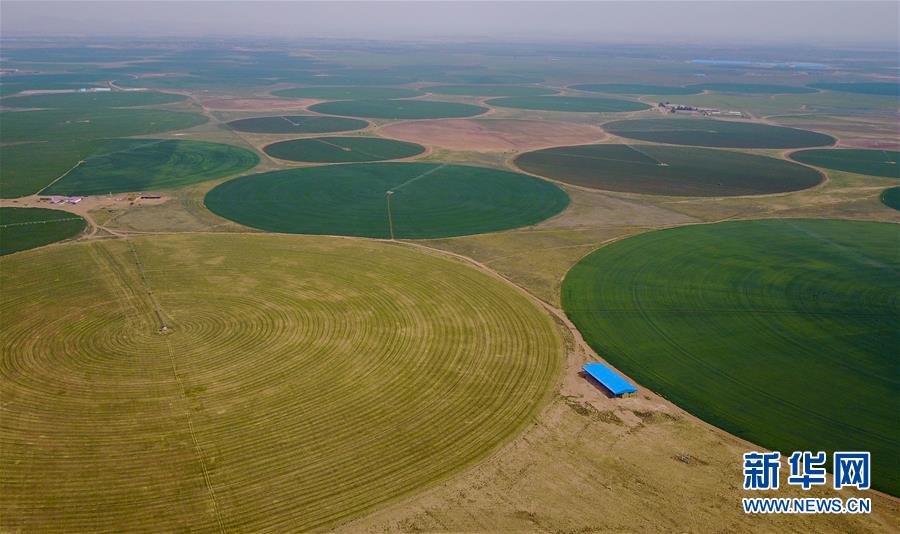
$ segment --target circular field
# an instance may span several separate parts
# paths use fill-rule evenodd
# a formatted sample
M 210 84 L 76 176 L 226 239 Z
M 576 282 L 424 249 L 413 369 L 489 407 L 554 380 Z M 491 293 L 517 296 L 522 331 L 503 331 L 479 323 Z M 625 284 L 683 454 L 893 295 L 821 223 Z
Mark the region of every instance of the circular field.
M 195 235 L 106 240 L 50 248 L 0 259 L 4 394 L 0 423 L 3 434 L 3 497 L 0 510 L 6 530 L 92 532 L 104 530 L 269 532 L 322 530 L 440 480 L 485 457 L 532 420 L 552 389 L 563 355 L 562 341 L 548 316 L 519 291 L 460 262 L 390 244 L 310 237 L 251 235 Z
M 616 99 L 585 97 L 559 96 L 524 96 L 522 97 L 509 97 L 492 99 L 484 102 L 488 105 L 511 108 L 550 111 L 575 112 L 628 112 L 650 109 L 649 105 L 639 102 Z
M 700 93 L 703 90 L 697 87 L 670 86 L 639 84 L 581 84 L 570 86 L 570 89 L 587 92 L 593 92 L 611 94 L 658 95 L 687 95 Z
M 821 149 L 819 150 L 805 150 L 791 153 L 790 158 L 801 163 L 829 169 L 880 177 L 900 178 L 900 152 L 884 150 L 850 149 Z
M 105 140 L 96 147 L 94 153 L 85 159 L 62 178 L 45 189 L 42 193 L 54 195 L 90 195 L 123 192 L 139 192 L 179 187 L 241 173 L 256 166 L 260 160 L 257 154 L 249 150 L 226 144 L 181 140 L 124 139 Z
M 495 97 L 504 96 L 533 96 L 554 94 L 558 91 L 542 87 L 530 86 L 498 85 L 441 85 L 422 88 L 422 90 L 434 94 L 473 96 L 491 96 Z
M 880 200 L 881 200 L 883 204 L 896 210 L 900 211 L 900 186 L 885 189 L 880 196 Z
M 291 115 L 289 116 L 278 116 L 256 117 L 232 121 L 226 124 L 230 128 L 237 131 L 252 133 L 272 133 L 276 134 L 289 133 L 299 134 L 314 133 L 326 133 L 357 130 L 365 128 L 370 124 L 366 121 L 340 117 L 329 117 L 309 115 Z
M 385 126 L 379 130 L 379 134 L 388 137 L 456 150 L 485 152 L 494 151 L 512 151 L 527 150 L 547 146 L 596 142 L 607 136 L 601 128 L 589 125 L 561 122 L 508 119 L 486 119 L 430 120 L 393 123 Z
M 353 100 L 376 99 L 394 99 L 420 96 L 424 93 L 415 90 L 402 88 L 351 86 L 343 86 L 329 87 L 310 87 L 279 90 L 272 92 L 274 96 L 293 98 L 305 98 L 321 100 Z
M 407 158 L 420 154 L 425 151 L 425 147 L 417 144 L 387 139 L 368 137 L 321 137 L 291 140 L 269 144 L 264 149 L 265 153 L 276 158 L 293 161 L 312 162 L 357 162 L 378 161 Z
M 357 117 L 391 119 L 418 119 L 441 118 L 453 118 L 474 116 L 487 112 L 487 108 L 468 104 L 448 102 L 416 100 L 351 100 L 346 101 L 325 102 L 311 106 L 307 109 L 315 112 L 334 115 Z
M 668 119 L 639 119 L 616 121 L 602 125 L 609 133 L 622 137 L 660 143 L 714 147 L 749 148 L 794 148 L 832 145 L 836 140 L 828 135 L 810 131 L 758 123 L 697 119 L 672 118 Z
M 59 210 L 36 208 L 0 207 L 0 255 L 5 255 L 49 244 L 76 236 L 84 230 L 86 223 L 84 219 L 74 214 Z
M 896 224 L 821 220 L 772 220 L 698 225 L 647 233 L 605 246 L 583 259 L 567 274 L 562 287 L 562 306 L 591 346 L 623 372 L 701 418 L 747 440 L 773 450 L 871 451 L 874 465 L 890 465 L 900 454 L 900 429 L 895 422 L 898 394 L 897 363 L 900 275 Z M 896 496 L 900 491 L 900 471 L 885 469 L 873 481 L 875 486 Z
M 774 158 L 714 149 L 651 145 L 600 144 L 551 148 L 523 154 L 515 160 L 516 165 L 525 171 L 567 183 L 596 189 L 647 194 L 683 196 L 726 196 L 768 194 L 800 190 L 816 185 L 822 181 L 822 175 L 813 169 Z
M 206 197 L 206 206 L 216 214 L 244 225 L 273 232 L 356 236 L 389 238 L 391 220 L 395 238 L 420 239 L 475 234 L 510 229 L 535 224 L 562 211 L 569 204 L 568 196 L 554 184 L 526 175 L 486 168 L 457 165 L 421 163 L 376 163 L 312 167 L 257 174 L 228 181 L 211 190 Z M 387 191 L 392 191 L 390 221 L 387 209 Z

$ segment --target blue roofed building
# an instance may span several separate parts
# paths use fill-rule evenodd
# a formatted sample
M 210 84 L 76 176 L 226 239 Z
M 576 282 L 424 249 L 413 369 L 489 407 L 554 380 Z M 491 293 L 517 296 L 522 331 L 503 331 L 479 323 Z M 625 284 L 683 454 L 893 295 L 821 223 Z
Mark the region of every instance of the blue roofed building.
M 634 386 L 605 364 L 599 363 L 591 363 L 582 367 L 585 373 L 598 382 L 615 396 L 621 397 L 631 396 L 638 391 Z

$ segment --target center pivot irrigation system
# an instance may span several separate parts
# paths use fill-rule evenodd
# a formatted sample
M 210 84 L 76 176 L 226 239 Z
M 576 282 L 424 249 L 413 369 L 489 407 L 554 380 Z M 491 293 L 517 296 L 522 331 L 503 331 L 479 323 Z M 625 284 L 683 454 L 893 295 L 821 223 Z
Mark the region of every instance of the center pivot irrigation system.
M 395 192 L 391 190 L 386 191 L 387 212 L 389 227 L 390 238 L 393 242 L 394 238 L 394 234 L 391 212 L 391 198 Z

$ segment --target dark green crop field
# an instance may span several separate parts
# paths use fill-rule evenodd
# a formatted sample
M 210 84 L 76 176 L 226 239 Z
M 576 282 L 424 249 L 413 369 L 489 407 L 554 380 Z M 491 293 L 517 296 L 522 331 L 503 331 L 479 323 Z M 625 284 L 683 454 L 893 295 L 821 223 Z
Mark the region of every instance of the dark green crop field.
M 794 160 L 803 163 L 824 168 L 861 174 L 892 178 L 900 178 L 900 167 L 899 162 L 900 152 L 896 151 L 860 149 L 820 149 L 818 150 L 805 150 L 792 153 L 789 157 Z
M 144 91 L 136 91 L 134 92 L 95 92 L 75 93 L 39 94 L 11 97 L 2 99 L 2 105 L 6 107 L 29 108 L 58 108 L 77 109 L 83 111 L 90 109 L 143 106 L 166 104 L 186 100 L 185 96 L 176 94 Z
M 395 99 L 419 96 L 424 93 L 416 90 L 403 88 L 379 87 L 351 86 L 342 86 L 332 87 L 325 86 L 319 87 L 296 88 L 273 91 L 272 94 L 279 97 L 320 99 L 325 100 L 350 100 L 373 99 Z
M 832 145 L 836 140 L 828 135 L 805 130 L 747 122 L 724 121 L 708 119 L 662 118 L 660 119 L 638 119 L 617 121 L 604 124 L 603 128 L 613 135 L 653 142 L 672 144 L 730 148 L 794 148 Z
M 434 94 L 457 95 L 482 96 L 534 96 L 555 94 L 557 91 L 548 88 L 532 86 L 498 85 L 441 85 L 422 88 L 423 90 Z
M 436 101 L 412 100 L 350 100 L 319 103 L 309 107 L 308 109 L 320 113 L 344 116 L 391 119 L 417 119 L 470 117 L 488 112 L 487 108 L 468 104 Z
M 880 95 L 900 97 L 900 83 L 880 82 L 837 83 L 823 83 L 810 84 L 810 87 L 820 89 L 832 91 L 871 95 Z
M 292 115 L 290 116 L 278 116 L 256 117 L 232 121 L 226 124 L 234 130 L 251 133 L 325 133 L 358 130 L 366 127 L 370 124 L 363 120 L 340 117 L 329 117 L 310 115 Z
M 900 453 L 900 426 L 896 425 L 900 398 L 897 351 L 900 341 L 900 255 L 896 252 L 900 227 L 896 224 L 823 220 L 769 220 L 697 225 L 643 234 L 608 245 L 587 256 L 568 273 L 562 285 L 562 306 L 592 347 L 623 372 L 706 421 L 761 446 L 789 454 L 794 450 L 872 451 L 873 486 L 894 495 L 900 494 L 900 471 L 893 468 Z
M 687 95 L 700 93 L 703 90 L 695 86 L 686 87 L 680 86 L 651 85 L 645 84 L 621 84 L 613 83 L 611 84 L 582 84 L 570 86 L 571 89 L 588 92 L 592 92 L 613 94 L 654 95 Z
M 688 86 L 693 89 L 724 93 L 747 94 L 805 94 L 818 92 L 814 89 L 809 87 L 767 84 L 743 83 L 706 83 Z
M 168 189 L 241 173 L 254 167 L 259 161 L 257 154 L 249 150 L 225 144 L 183 140 L 114 139 L 101 142 L 97 147 L 97 151 L 59 180 L 47 188 L 43 193 L 61 195 L 88 195 L 121 192 L 140 192 L 152 189 Z
M 58 210 L 38 208 L 27 208 L 1 207 L 0 212 L 0 255 L 4 255 L 41 246 L 76 236 L 85 228 L 86 224 L 84 219 L 74 214 Z
M 414 143 L 371 137 L 320 137 L 291 140 L 279 142 L 268 145 L 264 148 L 265 153 L 276 158 L 293 161 L 329 163 L 344 162 L 360 162 L 377 161 L 406 158 L 420 154 L 425 151 L 425 147 Z
M 520 155 L 515 161 L 518 167 L 528 172 L 575 185 L 605 190 L 673 196 L 725 196 L 764 194 L 801 190 L 821 183 L 822 175 L 810 168 L 773 158 L 715 149 L 649 145 L 598 144 L 544 149 Z
M 418 239 L 458 236 L 503 230 L 535 224 L 562 211 L 568 204 L 570 198 L 560 188 L 548 182 L 522 174 L 486 168 L 457 165 L 418 163 L 376 163 L 310 167 L 251 175 L 226 182 L 211 190 L 206 197 L 206 206 L 218 215 L 252 227 L 275 232 L 359 236 L 381 238 L 390 237 L 386 192 L 392 191 L 391 206 L 394 234 L 398 238 Z
M 628 112 L 649 109 L 649 105 L 639 102 L 616 99 L 585 97 L 559 96 L 537 96 L 529 97 L 507 97 L 488 100 L 486 104 L 495 106 L 522 109 L 573 112 Z
M 899 211 L 900 211 L 900 186 L 889 188 L 883 191 L 880 197 L 881 201 L 887 206 Z
M 85 110 L 73 109 L 59 109 L 7 112 L 0 113 L 0 123 L 4 124 L 0 132 L 0 158 L 3 162 L 0 172 L 0 197 L 13 198 L 36 193 L 102 147 L 102 139 L 151 134 L 188 128 L 205 123 L 209 119 L 199 114 L 149 109 L 94 108 Z

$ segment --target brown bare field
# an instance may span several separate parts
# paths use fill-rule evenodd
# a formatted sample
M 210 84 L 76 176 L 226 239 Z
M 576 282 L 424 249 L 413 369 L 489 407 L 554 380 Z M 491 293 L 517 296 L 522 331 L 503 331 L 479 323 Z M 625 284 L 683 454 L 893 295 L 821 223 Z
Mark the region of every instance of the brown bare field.
M 401 122 L 382 127 L 377 133 L 386 137 L 456 150 L 467 151 L 523 151 L 544 147 L 574 144 L 585 144 L 599 141 L 607 137 L 600 128 L 588 125 L 570 123 L 509 119 L 464 119 L 462 120 L 432 120 Z
M 201 100 L 200 104 L 207 109 L 223 111 L 272 111 L 293 110 L 302 109 L 316 100 L 304 99 L 287 99 L 265 98 L 212 98 L 214 99 Z

